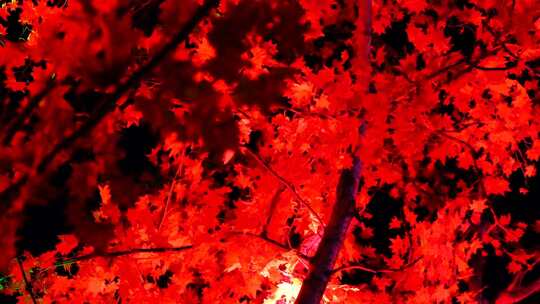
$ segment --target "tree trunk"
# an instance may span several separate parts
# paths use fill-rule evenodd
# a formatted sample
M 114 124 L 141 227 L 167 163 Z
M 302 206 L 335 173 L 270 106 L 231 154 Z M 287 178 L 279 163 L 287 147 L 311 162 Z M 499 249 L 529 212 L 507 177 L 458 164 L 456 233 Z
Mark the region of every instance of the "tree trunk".
M 296 301 L 297 304 L 319 304 L 324 293 L 349 226 L 355 211 L 355 199 L 359 184 L 361 165 L 358 158 L 354 158 L 353 167 L 342 171 L 336 193 L 336 201 L 331 216 L 330 221 L 326 227 L 322 238 L 315 255 L 311 262 L 311 268 L 309 273 L 304 280 L 299 294 Z
M 316 253 L 311 262 L 310 271 L 304 280 L 298 296 L 296 300 L 296 304 L 318 304 L 320 303 L 333 270 L 335 262 L 341 249 L 344 240 L 349 226 L 355 211 L 355 199 L 358 188 L 361 168 L 361 164 L 359 159 L 355 157 L 353 161 L 353 167 L 345 170 L 341 173 L 340 180 L 337 189 L 336 202 L 333 208 L 330 221 L 326 227 L 322 238 Z M 363 71 L 358 77 L 358 81 L 367 89 L 370 79 L 370 62 L 369 58 L 371 43 L 371 20 L 372 0 L 361 0 L 357 2 L 358 15 L 356 25 L 356 31 L 360 33 L 353 41 L 357 50 L 357 55 L 354 59 L 353 65 Z

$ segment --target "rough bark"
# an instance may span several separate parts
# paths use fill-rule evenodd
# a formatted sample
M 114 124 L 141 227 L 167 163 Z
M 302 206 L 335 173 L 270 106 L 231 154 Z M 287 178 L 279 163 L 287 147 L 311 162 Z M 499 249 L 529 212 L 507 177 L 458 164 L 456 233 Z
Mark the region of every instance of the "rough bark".
M 355 198 L 357 193 L 361 168 L 360 162 L 358 158 L 354 158 L 353 167 L 342 171 L 336 193 L 336 201 L 331 216 L 330 221 L 327 225 L 316 253 L 311 262 L 311 269 L 307 276 L 304 280 L 299 294 L 296 301 L 297 304 L 318 304 L 321 300 L 329 280 L 344 239 L 355 211 Z

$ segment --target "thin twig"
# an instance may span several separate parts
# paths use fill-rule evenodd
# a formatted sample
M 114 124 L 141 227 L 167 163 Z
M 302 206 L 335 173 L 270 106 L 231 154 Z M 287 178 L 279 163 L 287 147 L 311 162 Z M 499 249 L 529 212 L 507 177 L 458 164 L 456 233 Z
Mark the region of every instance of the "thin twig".
M 503 71 L 511 69 L 517 66 L 517 62 L 510 62 L 510 64 L 505 66 L 491 66 L 493 67 L 487 66 L 481 66 L 477 64 L 471 63 L 469 64 L 474 68 L 479 70 L 488 71 Z
M 177 252 L 183 251 L 194 248 L 192 244 L 179 247 L 171 247 L 149 248 L 137 248 L 125 250 L 108 252 L 96 252 L 88 254 L 66 259 L 61 261 L 61 263 L 82 261 L 97 258 L 99 257 L 110 258 L 135 254 L 144 253 L 154 253 Z
M 28 103 L 21 113 L 17 115 L 14 122 L 8 126 L 5 137 L 4 136 L 3 145 L 8 146 L 16 133 L 21 127 L 32 112 L 47 95 L 54 89 L 56 85 L 55 78 L 51 77 L 47 82 L 44 89 L 43 89 L 38 93 L 34 96 L 30 98 Z
M 266 237 L 268 233 L 268 228 L 270 224 L 274 214 L 277 204 L 279 201 L 281 194 L 286 189 L 285 186 L 281 185 L 276 191 L 272 197 L 270 204 L 270 207 L 267 218 L 262 230 L 261 235 Z
M 288 246 L 268 237 L 264 235 L 250 232 L 236 231 L 234 231 L 229 233 L 232 235 L 241 236 L 248 236 L 263 240 L 275 246 L 287 251 L 294 250 Z M 295 250 L 295 253 L 300 257 L 308 261 L 312 258 L 300 252 Z
M 496 301 L 497 304 L 514 303 L 520 303 L 536 294 L 540 291 L 540 279 L 537 279 L 528 285 L 524 287 L 513 288 L 509 290 L 505 290 L 499 297 Z
M 184 157 L 185 149 L 184 149 L 181 154 L 181 161 L 173 179 L 171 183 L 171 184 L 167 197 L 163 212 L 158 225 L 157 230 L 159 231 L 162 225 L 166 215 L 170 201 L 178 176 L 182 172 L 184 163 Z
M 520 57 L 514 53 L 514 52 L 510 50 L 506 44 L 506 43 L 503 42 L 502 45 L 503 48 L 507 54 L 508 54 L 515 59 L 520 59 Z
M 305 111 L 300 109 L 296 109 L 291 107 L 287 107 L 283 109 L 286 111 L 290 111 L 296 114 L 311 117 L 317 117 L 317 118 L 333 120 L 337 119 L 336 117 L 329 114 L 319 112 L 311 111 Z
M 262 166 L 268 171 L 277 179 L 279 180 L 281 184 L 287 188 L 300 203 L 304 205 L 308 209 L 321 225 L 325 229 L 325 224 L 322 219 L 317 213 L 309 204 L 309 203 L 302 198 L 295 189 L 294 185 L 279 174 L 269 165 L 256 154 L 248 148 L 241 148 L 249 154 Z
M 473 163 L 473 168 L 476 173 L 477 173 L 479 180 L 480 193 L 484 196 L 486 196 L 486 188 L 485 186 L 483 177 L 477 161 L 477 157 L 478 153 L 474 147 L 470 143 L 466 141 L 448 134 L 443 130 L 440 130 L 436 132 L 436 133 L 441 135 L 446 138 L 457 142 L 463 145 L 470 151 Z
M 461 58 L 461 59 L 440 69 L 433 72 L 425 76 L 423 80 L 428 80 L 434 78 L 447 71 L 454 67 L 458 66 L 466 62 L 466 60 L 465 58 Z
M 362 222 L 362 219 L 361 214 L 365 211 L 366 207 L 367 206 L 363 206 L 363 208 L 359 209 L 361 208 L 355 208 L 354 214 L 353 215 L 356 220 L 360 223 Z
M 460 143 L 469 149 L 474 159 L 477 153 L 475 148 L 469 143 L 459 138 L 448 134 L 443 130 L 440 130 L 436 133 L 448 139 L 459 142 Z
M 487 57 L 495 54 L 499 51 L 501 46 L 499 46 L 495 47 L 481 56 L 481 57 L 477 59 L 475 63 L 472 63 L 464 57 L 460 59 L 455 62 L 441 68 L 427 75 L 417 82 L 417 86 L 422 81 L 426 81 L 432 79 L 453 68 L 456 67 L 460 66 L 464 64 L 468 64 L 470 68 L 471 64 L 477 65 L 479 61 L 483 60 Z
M 23 263 L 21 257 L 17 257 L 17 261 L 25 284 L 25 288 L 29 294 L 32 300 L 32 302 L 33 304 L 37 304 L 37 301 L 33 292 L 32 286 L 28 279 L 27 278 L 24 268 Z
M 332 271 L 332 274 L 339 272 L 351 270 L 360 270 L 366 272 L 377 274 L 377 273 L 384 272 L 383 270 L 375 270 L 364 266 L 358 265 L 345 265 L 347 266 L 342 266 L 337 268 Z
M 333 270 L 332 273 L 333 274 L 344 271 L 351 270 L 361 270 L 367 272 L 376 274 L 379 273 L 390 273 L 395 272 L 402 271 L 413 266 L 414 265 L 423 258 L 422 257 L 422 256 L 417 258 L 411 262 L 402 266 L 403 267 L 397 268 L 378 269 L 374 269 L 361 265 L 357 264 L 353 264 L 343 265 Z

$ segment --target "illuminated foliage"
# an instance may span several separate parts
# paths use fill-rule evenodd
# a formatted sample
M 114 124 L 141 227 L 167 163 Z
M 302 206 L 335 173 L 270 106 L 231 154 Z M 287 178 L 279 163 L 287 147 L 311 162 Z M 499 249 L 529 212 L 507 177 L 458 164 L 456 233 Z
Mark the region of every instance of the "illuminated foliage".
M 530 201 L 538 199 L 540 49 L 540 10 L 536 1 L 458 0 L 321 1 L 297 0 L 113 0 L 0 1 L 0 301 L 64 303 L 293 303 L 310 269 L 321 266 L 312 260 L 332 216 L 340 174 L 361 160 L 361 176 L 351 222 L 323 297 L 323 303 L 466 303 L 488 301 L 512 303 L 538 292 L 538 212 Z

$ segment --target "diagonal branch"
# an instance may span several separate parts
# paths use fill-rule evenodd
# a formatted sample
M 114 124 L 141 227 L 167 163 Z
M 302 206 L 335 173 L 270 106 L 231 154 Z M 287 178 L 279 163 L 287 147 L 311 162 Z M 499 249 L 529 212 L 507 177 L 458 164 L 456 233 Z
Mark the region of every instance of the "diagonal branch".
M 304 280 L 299 294 L 296 301 L 297 304 L 316 304 L 320 303 L 329 281 L 336 261 L 355 211 L 355 198 L 358 191 L 361 167 L 360 161 L 356 156 L 353 160 L 353 167 L 342 171 L 336 193 L 336 201 L 333 208 L 330 220 L 318 247 L 315 255 L 311 261 L 310 271 Z
M 519 287 L 504 291 L 495 302 L 497 304 L 522 303 L 525 303 L 525 299 L 532 298 L 535 294 L 537 295 L 540 291 L 540 279 L 537 279 L 528 285 L 524 287 Z M 534 302 L 533 299 L 530 303 Z
M 181 154 L 182 159 L 175 173 L 175 175 L 171 183 L 166 200 L 166 202 L 157 228 L 158 232 L 160 230 L 166 216 L 174 188 L 176 184 L 178 177 L 181 176 L 183 170 L 185 155 L 185 149 L 184 149 Z
M 354 270 L 359 270 L 375 274 L 383 272 L 387 272 L 384 270 L 377 270 L 364 266 L 357 264 L 353 264 L 349 265 L 344 265 L 334 269 L 332 272 L 332 274 L 338 273 L 343 271 Z
M 268 228 L 272 220 L 273 216 L 281 195 L 285 189 L 285 186 L 281 185 L 276 191 L 272 197 L 269 212 L 267 218 L 262 230 L 261 235 L 266 237 L 268 233 Z
M 21 257 L 17 257 L 17 261 L 25 284 L 25 288 L 29 295 L 30 295 L 33 304 L 37 304 L 37 301 L 34 294 L 32 286 L 27 278 L 23 265 L 23 263 Z
M 8 146 L 16 133 L 23 125 L 26 120 L 31 114 L 32 112 L 47 95 L 56 87 L 56 83 L 55 79 L 52 75 L 51 78 L 47 82 L 44 88 L 34 96 L 31 97 L 27 105 L 20 114 L 16 116 L 15 121 L 7 127 L 6 135 L 3 140 L 3 145 Z
M 256 154 L 247 148 L 241 149 L 246 152 L 252 156 L 259 164 L 271 173 L 274 177 L 278 179 L 280 183 L 288 189 L 292 193 L 296 200 L 297 200 L 308 209 L 321 225 L 324 229 L 325 224 L 321 217 L 317 213 L 309 204 L 309 203 L 302 198 L 296 190 L 293 184 L 287 180 L 279 174 L 269 165 Z
M 454 136 L 447 134 L 444 130 L 435 131 L 437 135 L 438 134 L 450 140 L 452 140 L 462 145 L 467 149 L 468 149 L 471 155 L 473 162 L 473 167 L 474 171 L 478 174 L 479 180 L 479 185 L 481 194 L 485 196 L 486 194 L 486 188 L 484 182 L 482 173 L 479 167 L 477 159 L 478 155 L 478 153 L 472 144 L 464 140 Z
M 96 127 L 106 115 L 115 109 L 117 101 L 130 89 L 136 86 L 140 80 L 160 64 L 171 52 L 175 50 L 180 43 L 186 39 L 199 23 L 203 19 L 209 14 L 212 9 L 218 6 L 220 0 L 206 0 L 203 5 L 199 7 L 193 16 L 174 37 L 157 52 L 146 64 L 129 76 L 127 80 L 117 86 L 115 91 L 104 100 L 96 111 L 95 115 L 91 117 L 83 124 L 69 135 L 54 146 L 45 156 L 38 165 L 38 172 L 43 172 L 55 157 L 60 152 L 71 147 L 75 142 L 79 138 L 86 135 Z

